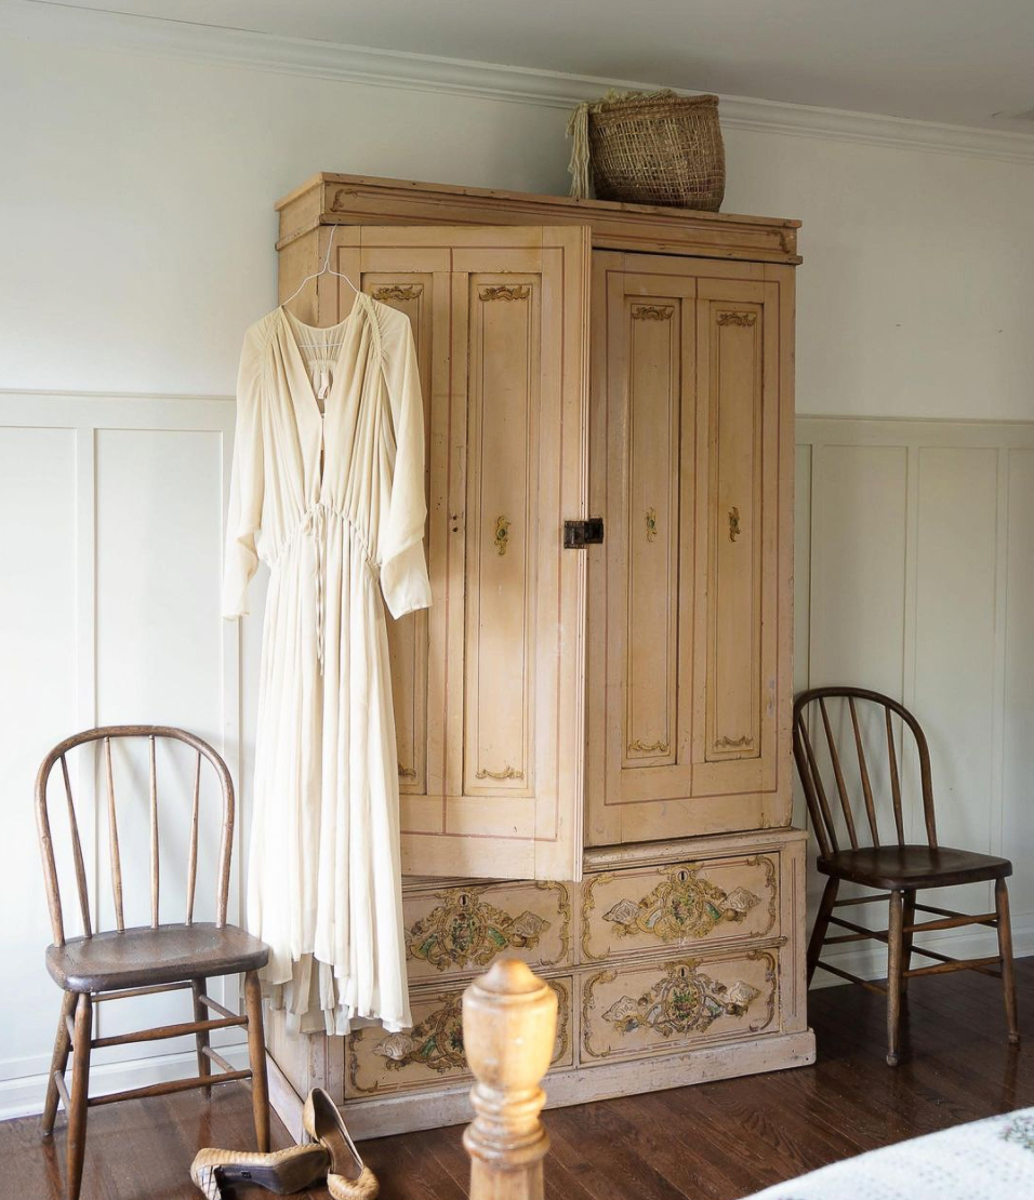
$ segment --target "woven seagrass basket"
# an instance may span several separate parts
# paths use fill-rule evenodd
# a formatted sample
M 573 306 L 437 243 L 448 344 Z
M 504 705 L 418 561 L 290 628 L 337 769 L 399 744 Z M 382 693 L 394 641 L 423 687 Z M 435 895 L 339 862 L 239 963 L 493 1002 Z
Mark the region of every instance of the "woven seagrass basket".
M 572 196 L 588 196 L 590 177 L 598 199 L 719 211 L 724 195 L 725 181 L 724 147 L 718 116 L 717 95 L 683 96 L 667 90 L 653 93 L 610 93 L 599 102 L 581 105 L 573 112 L 567 131 L 574 141 L 571 158 Z

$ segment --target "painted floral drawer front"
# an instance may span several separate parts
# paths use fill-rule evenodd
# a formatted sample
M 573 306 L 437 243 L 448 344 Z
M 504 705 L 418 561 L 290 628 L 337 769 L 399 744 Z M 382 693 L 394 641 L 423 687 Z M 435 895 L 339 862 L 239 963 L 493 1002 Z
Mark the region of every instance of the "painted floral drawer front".
M 585 1065 L 652 1054 L 670 1054 L 708 1041 L 778 1030 L 776 1007 L 778 990 L 778 950 L 774 948 L 700 958 L 682 957 L 665 962 L 586 974 L 583 981 L 580 1061 Z
M 462 989 L 450 992 L 411 997 L 414 1028 L 406 1032 L 391 1034 L 378 1027 L 360 1028 L 345 1038 L 345 1098 L 349 1099 L 407 1091 L 452 1083 L 470 1076 L 463 1049 L 462 1024 Z M 572 979 L 566 977 L 547 981 L 558 995 L 557 1036 L 552 1066 L 570 1066 L 573 1062 L 571 1027 Z
M 591 875 L 582 884 L 583 891 L 581 940 L 583 961 L 596 961 L 632 951 L 675 949 L 694 943 L 714 944 L 736 939 L 773 936 L 778 922 L 778 854 L 677 863 Z
M 408 973 L 411 984 L 460 972 L 481 972 L 503 951 L 519 956 L 535 968 L 550 967 L 569 962 L 571 943 L 571 909 L 569 888 L 562 883 L 522 882 L 469 886 L 406 893 L 403 900 Z

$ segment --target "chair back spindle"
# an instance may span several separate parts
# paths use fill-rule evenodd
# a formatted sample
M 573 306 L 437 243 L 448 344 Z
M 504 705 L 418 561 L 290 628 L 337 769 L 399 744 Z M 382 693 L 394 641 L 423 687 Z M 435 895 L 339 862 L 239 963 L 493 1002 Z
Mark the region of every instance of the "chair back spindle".
M 92 936 L 92 929 L 87 880 L 69 774 L 65 755 L 61 755 L 60 760 L 67 806 L 70 833 L 71 837 L 78 895 L 82 924 L 85 936 Z
M 874 797 L 866 761 L 854 697 L 850 696 L 848 700 L 856 749 L 860 779 L 862 784 L 866 813 L 872 839 L 872 844 L 877 847 L 880 845 L 877 817 Z
M 805 790 L 813 826 L 819 841 L 822 856 L 827 857 L 840 851 L 834 823 L 822 782 L 821 774 L 808 731 L 806 723 L 795 721 L 793 742 L 794 754 Z
M 69 839 L 84 936 L 93 936 L 89 890 L 67 759 L 68 752 L 78 747 L 99 742 L 102 752 L 105 781 L 111 884 L 115 926 L 119 932 L 126 929 L 123 879 L 112 745 L 114 739 L 146 739 L 148 744 L 148 800 L 150 888 L 150 927 L 160 927 L 159 796 L 157 762 L 157 742 L 162 739 L 187 745 L 195 750 L 187 862 L 186 924 L 193 924 L 197 889 L 200 830 L 200 804 L 203 760 L 207 760 L 215 770 L 222 798 L 221 834 L 215 898 L 217 928 L 226 924 L 235 813 L 233 783 L 224 761 L 210 745 L 187 731 L 165 726 L 110 726 L 87 731 L 68 738 L 49 753 L 40 768 L 36 783 L 37 823 L 55 946 L 66 944 L 59 874 L 48 806 L 48 785 L 53 768 L 60 764 L 66 800 Z
M 118 931 L 124 931 L 124 917 L 123 894 L 113 771 L 110 737 L 106 736 L 104 741 L 107 787 L 109 827 L 109 849 L 110 855 L 112 892 Z
M 186 924 L 192 925 L 196 885 L 199 834 L 200 788 L 202 761 L 202 756 L 200 751 L 197 753 L 193 793 L 189 848 L 187 893 Z
M 160 880 L 158 824 L 156 753 L 155 738 L 152 734 L 149 738 L 150 795 L 151 873 L 151 896 L 152 928 L 158 928 L 159 920 L 159 902 Z
M 895 824 L 899 846 L 904 843 L 904 835 L 902 801 L 901 785 L 891 714 L 891 710 L 887 707 L 885 714 L 889 767 L 892 790 Z
M 858 840 L 850 801 L 841 767 L 837 746 L 833 734 L 824 698 L 820 697 L 819 704 L 830 757 L 833 766 L 834 776 L 848 834 L 852 849 L 858 849 Z
M 822 858 L 827 859 L 839 853 L 836 822 L 823 785 L 820 765 L 809 733 L 809 714 L 813 705 L 817 709 L 823 728 L 844 825 L 852 849 L 859 849 L 859 829 L 827 701 L 845 700 L 855 747 L 862 803 L 858 811 L 865 814 L 861 829 L 867 825 L 872 847 L 881 846 L 877 797 L 864 745 L 863 724 L 858 712 L 864 707 L 882 709 L 887 742 L 887 772 L 896 841 L 900 847 L 906 844 L 900 759 L 895 737 L 893 716 L 900 718 L 903 735 L 906 728 L 912 734 L 917 755 L 927 843 L 934 848 L 937 844 L 929 750 L 926 738 L 916 718 L 900 703 L 888 696 L 866 689 L 839 686 L 810 689 L 800 694 L 794 704 L 793 733 L 794 754 Z

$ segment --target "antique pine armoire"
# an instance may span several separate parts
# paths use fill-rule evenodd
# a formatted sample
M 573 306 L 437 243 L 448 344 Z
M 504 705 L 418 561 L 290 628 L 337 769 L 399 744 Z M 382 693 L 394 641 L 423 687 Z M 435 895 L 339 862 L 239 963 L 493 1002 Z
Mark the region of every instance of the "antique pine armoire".
M 425 406 L 431 609 L 388 624 L 397 720 L 406 938 L 414 1029 L 401 1035 L 366 1026 L 347 1037 L 288 1037 L 279 1012 L 268 1021 L 273 1103 L 294 1132 L 308 1087 L 327 1087 L 358 1138 L 466 1121 L 470 1078 L 462 1052 L 460 993 L 501 952 L 520 954 L 559 994 L 556 1054 L 546 1085 L 551 1106 L 811 1063 L 804 974 L 805 834 L 791 828 L 791 788 L 794 285 L 797 223 L 321 173 L 280 202 L 279 289 L 285 299 L 325 260 L 378 300 L 408 313 L 415 333 Z M 354 299 L 348 282 L 324 273 L 290 303 L 300 320 L 322 327 L 344 319 Z

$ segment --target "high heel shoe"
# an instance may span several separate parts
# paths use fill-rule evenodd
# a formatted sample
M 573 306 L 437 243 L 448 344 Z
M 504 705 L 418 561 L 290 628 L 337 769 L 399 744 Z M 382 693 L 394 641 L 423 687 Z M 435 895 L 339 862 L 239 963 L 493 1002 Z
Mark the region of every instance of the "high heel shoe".
M 330 1165 L 330 1156 L 323 1145 L 305 1144 L 270 1153 L 234 1151 L 216 1148 L 206 1148 L 199 1151 L 190 1168 L 191 1179 L 208 1200 L 222 1200 L 222 1185 L 246 1184 L 262 1187 L 269 1191 L 283 1195 L 299 1191 L 324 1178 Z
M 371 1200 L 378 1195 L 379 1185 L 373 1173 L 364 1164 L 349 1134 L 338 1109 L 328 1094 L 322 1088 L 314 1088 L 308 1095 L 303 1111 L 303 1125 L 308 1134 L 326 1150 L 330 1157 L 327 1178 L 327 1188 L 333 1200 Z

